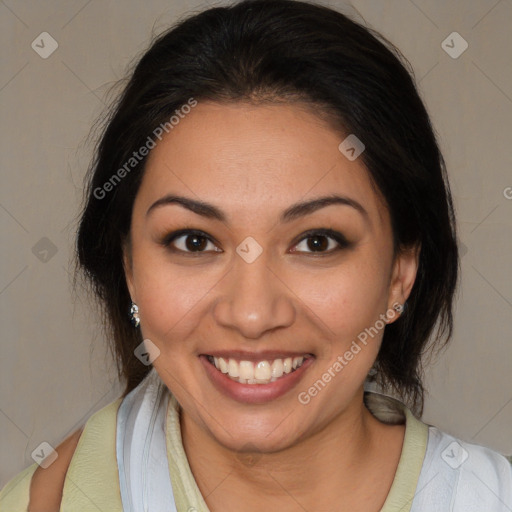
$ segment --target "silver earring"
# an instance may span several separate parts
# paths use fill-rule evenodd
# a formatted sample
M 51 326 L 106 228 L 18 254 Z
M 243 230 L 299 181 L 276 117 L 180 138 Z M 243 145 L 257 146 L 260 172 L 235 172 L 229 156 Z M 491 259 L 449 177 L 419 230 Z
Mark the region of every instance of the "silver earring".
M 140 321 L 139 313 L 139 309 L 137 305 L 133 302 L 131 302 L 130 313 L 131 321 L 134 326 L 135 327 L 139 327 Z
M 405 311 L 406 307 L 406 303 L 402 304 L 395 304 L 393 307 L 394 310 L 397 311 L 398 314 L 402 315 Z

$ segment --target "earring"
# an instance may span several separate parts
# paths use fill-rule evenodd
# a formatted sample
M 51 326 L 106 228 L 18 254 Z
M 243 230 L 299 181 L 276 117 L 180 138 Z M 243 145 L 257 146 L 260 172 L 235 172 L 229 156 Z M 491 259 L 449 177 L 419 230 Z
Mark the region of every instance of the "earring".
M 139 313 L 139 309 L 137 305 L 133 302 L 131 302 L 130 313 L 130 315 L 131 321 L 135 328 L 139 327 L 140 321 Z
M 404 304 L 397 304 L 393 305 L 393 309 L 400 315 L 401 315 L 405 312 L 407 305 L 406 301 Z

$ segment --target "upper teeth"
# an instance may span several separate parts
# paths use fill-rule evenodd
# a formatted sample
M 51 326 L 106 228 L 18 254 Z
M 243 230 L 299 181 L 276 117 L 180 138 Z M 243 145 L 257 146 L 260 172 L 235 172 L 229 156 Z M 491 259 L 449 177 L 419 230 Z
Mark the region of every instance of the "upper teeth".
M 214 364 L 216 368 L 237 382 L 251 384 L 264 384 L 275 381 L 284 374 L 288 374 L 302 365 L 305 358 L 304 356 L 300 356 L 292 358 L 290 357 L 283 359 L 276 359 L 271 363 L 267 360 L 263 360 L 255 363 L 245 360 L 238 361 L 231 358 L 227 359 L 220 357 L 210 357 L 209 358 Z

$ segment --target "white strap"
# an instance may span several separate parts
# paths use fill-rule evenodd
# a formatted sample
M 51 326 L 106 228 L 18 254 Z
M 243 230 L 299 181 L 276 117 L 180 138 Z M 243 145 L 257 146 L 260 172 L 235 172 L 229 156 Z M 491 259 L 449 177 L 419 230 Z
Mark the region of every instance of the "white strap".
M 124 398 L 119 408 L 117 417 L 116 452 L 119 474 L 121 498 L 124 512 L 177 512 L 169 473 L 165 435 L 166 415 L 169 398 L 169 392 L 153 368 L 141 383 Z
M 129 512 L 177 512 L 169 472 L 166 445 L 166 420 L 170 394 L 154 367 L 141 383 L 125 397 L 120 406 L 117 417 L 116 450 L 123 510 Z M 512 469 L 510 464 L 502 455 L 483 447 L 466 443 L 430 426 L 427 447 L 422 469 L 410 512 L 427 512 L 440 510 L 452 512 L 481 512 L 485 510 L 496 512 L 512 512 Z M 392 399 L 370 394 L 365 398 L 382 420 L 395 421 L 402 411 L 395 411 Z
M 449 512 L 508 512 L 512 511 L 512 467 L 505 457 L 490 449 L 462 441 L 430 425 L 427 449 L 411 512 L 419 512 L 443 510 Z

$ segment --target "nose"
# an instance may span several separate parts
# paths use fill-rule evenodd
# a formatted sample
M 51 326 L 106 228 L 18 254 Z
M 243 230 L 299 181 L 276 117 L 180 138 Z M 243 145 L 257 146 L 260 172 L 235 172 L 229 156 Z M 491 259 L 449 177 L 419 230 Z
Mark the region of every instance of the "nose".
M 292 325 L 295 319 L 296 311 L 293 302 L 293 294 L 276 272 L 272 271 L 262 254 L 255 262 L 247 263 L 241 258 L 237 259 L 226 277 L 226 287 L 220 299 L 216 301 L 214 308 L 214 317 L 218 324 L 224 327 L 238 331 L 241 336 L 248 339 L 257 339 L 261 337 L 267 332 Z

